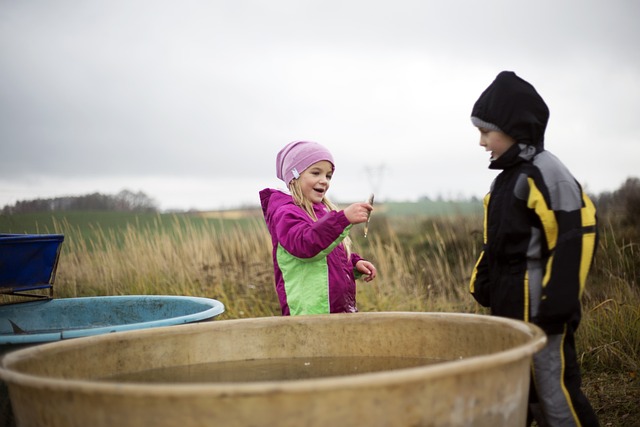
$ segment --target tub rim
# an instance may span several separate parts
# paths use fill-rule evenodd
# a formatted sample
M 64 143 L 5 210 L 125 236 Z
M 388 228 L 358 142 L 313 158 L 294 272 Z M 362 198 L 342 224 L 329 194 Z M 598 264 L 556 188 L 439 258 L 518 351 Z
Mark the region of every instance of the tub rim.
M 334 390 L 337 386 L 343 389 L 354 389 L 371 386 L 372 381 L 379 385 L 391 386 L 400 383 L 415 382 L 438 379 L 452 374 L 459 375 L 475 371 L 490 361 L 490 365 L 515 363 L 541 349 L 547 342 L 546 334 L 537 325 L 518 320 L 488 315 L 463 313 L 390 311 L 386 312 L 368 312 L 364 313 L 297 316 L 289 318 L 305 321 L 320 317 L 333 321 L 342 316 L 363 316 L 375 318 L 413 316 L 444 318 L 474 319 L 488 323 L 503 323 L 530 335 L 530 340 L 507 350 L 429 365 L 385 371 L 297 380 L 259 381 L 247 383 L 228 382 L 210 383 L 122 383 L 91 379 L 75 379 L 53 378 L 10 370 L 10 365 L 26 357 L 36 357 L 53 346 L 61 348 L 78 345 L 79 340 L 61 341 L 6 353 L 0 361 L 0 378 L 9 384 L 13 383 L 29 387 L 46 388 L 52 390 L 91 393 L 98 392 L 105 395 L 130 396 L 177 396 L 200 395 L 226 397 L 252 396 L 276 392 L 318 392 Z M 176 326 L 118 332 L 118 339 L 135 334 L 177 334 L 184 328 L 212 327 L 204 324 L 187 324 Z M 221 324 L 257 322 L 281 322 L 282 316 L 234 319 L 216 322 L 218 328 Z M 114 334 L 83 337 L 81 344 L 88 346 L 94 341 L 115 339 Z

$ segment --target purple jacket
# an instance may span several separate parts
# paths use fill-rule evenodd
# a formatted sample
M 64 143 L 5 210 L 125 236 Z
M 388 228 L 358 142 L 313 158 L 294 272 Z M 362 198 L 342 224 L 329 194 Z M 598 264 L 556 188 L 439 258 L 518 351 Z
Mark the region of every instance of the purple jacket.
M 351 225 L 342 211 L 328 211 L 323 204 L 313 205 L 318 221 L 314 221 L 303 209 L 296 205 L 290 195 L 278 190 L 264 189 L 259 193 L 264 217 L 272 239 L 275 283 L 283 315 L 356 312 L 355 264 L 363 258 L 353 252 L 348 258 L 342 242 L 348 234 Z

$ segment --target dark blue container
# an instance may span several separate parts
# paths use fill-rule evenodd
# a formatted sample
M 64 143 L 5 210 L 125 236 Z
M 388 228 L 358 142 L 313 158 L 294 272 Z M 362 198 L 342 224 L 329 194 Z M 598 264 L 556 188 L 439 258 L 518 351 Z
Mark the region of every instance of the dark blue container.
M 27 234 L 0 234 L 0 294 L 13 294 L 27 296 L 38 296 L 28 293 L 38 289 L 50 289 L 49 298 L 53 296 L 53 287 L 61 246 L 65 236 L 58 234 L 41 235 Z

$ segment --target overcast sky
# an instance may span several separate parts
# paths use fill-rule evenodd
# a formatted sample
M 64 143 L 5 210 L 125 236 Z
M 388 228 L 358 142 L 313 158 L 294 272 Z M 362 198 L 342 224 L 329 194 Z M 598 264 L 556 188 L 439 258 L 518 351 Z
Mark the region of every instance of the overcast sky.
M 535 86 L 551 109 L 545 147 L 559 157 L 591 193 L 616 190 L 628 176 L 640 176 L 640 2 L 633 0 L 538 0 L 534 1 L 488 0 L 481 1 L 375 0 L 179 0 L 0 0 L 0 207 L 21 200 L 98 192 L 114 194 L 123 189 L 146 192 L 163 209 L 218 209 L 258 203 L 258 191 L 265 187 L 285 187 L 275 176 L 275 154 L 290 141 L 304 139 L 320 142 L 332 151 L 337 165 L 329 196 L 335 202 L 363 200 L 374 190 L 379 200 L 412 200 L 423 196 L 453 198 L 484 195 L 496 173 L 487 169 L 489 156 L 478 144 L 479 135 L 468 119 L 473 103 L 500 70 L 512 70 Z

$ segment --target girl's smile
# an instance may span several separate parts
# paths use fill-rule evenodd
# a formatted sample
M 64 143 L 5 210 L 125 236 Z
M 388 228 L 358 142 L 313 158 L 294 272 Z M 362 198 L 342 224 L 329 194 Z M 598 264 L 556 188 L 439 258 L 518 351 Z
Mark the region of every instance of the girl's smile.
M 301 173 L 299 180 L 300 188 L 304 197 L 313 203 L 321 203 L 327 192 L 330 186 L 330 182 L 333 174 L 333 166 L 331 162 L 323 160 L 310 166 Z

